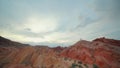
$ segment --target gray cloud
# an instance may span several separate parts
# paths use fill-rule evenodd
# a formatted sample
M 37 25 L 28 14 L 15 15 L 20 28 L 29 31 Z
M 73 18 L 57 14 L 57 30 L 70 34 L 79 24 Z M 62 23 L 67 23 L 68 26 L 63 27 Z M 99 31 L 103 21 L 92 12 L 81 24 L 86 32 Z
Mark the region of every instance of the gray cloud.
M 80 22 L 81 23 L 77 25 L 73 30 L 80 29 L 80 28 L 84 28 L 88 25 L 93 24 L 91 23 L 95 23 L 100 20 L 101 20 L 101 18 L 95 19 L 90 18 L 92 17 L 85 17 L 82 23 Z
M 96 2 L 95 0 L 95 4 L 96 8 L 95 6 L 95 11 L 98 12 L 103 15 L 108 17 L 112 19 L 119 19 L 120 17 L 120 0 L 97 0 Z
M 115 24 L 115 20 L 119 20 L 120 18 L 120 0 L 95 0 L 94 4 L 93 4 L 95 11 L 93 9 L 94 13 L 95 14 L 97 15 L 96 18 L 93 18 L 93 15 L 84 17 L 81 18 L 84 19 L 83 23 L 77 24 L 79 25 L 75 27 L 78 27 L 75 29 L 82 27 L 84 27 L 92 23 L 96 23 L 96 22 L 101 20 L 105 17 L 109 18 L 109 20 L 114 21 Z M 99 14 L 96 14 L 97 12 Z M 118 23 L 117 21 L 116 23 Z

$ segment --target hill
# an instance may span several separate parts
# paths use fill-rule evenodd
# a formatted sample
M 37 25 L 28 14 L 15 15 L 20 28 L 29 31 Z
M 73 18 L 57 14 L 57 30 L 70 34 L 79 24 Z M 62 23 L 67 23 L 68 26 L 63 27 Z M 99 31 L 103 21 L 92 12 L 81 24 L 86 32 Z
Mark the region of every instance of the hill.
M 81 40 L 74 44 L 74 45 L 67 47 L 62 47 L 58 46 L 58 47 L 51 48 L 47 46 L 32 46 L 16 42 L 10 40 L 3 37 L 0 37 L 0 68 L 120 68 L 120 40 L 109 39 L 105 38 L 98 38 L 92 41 Z

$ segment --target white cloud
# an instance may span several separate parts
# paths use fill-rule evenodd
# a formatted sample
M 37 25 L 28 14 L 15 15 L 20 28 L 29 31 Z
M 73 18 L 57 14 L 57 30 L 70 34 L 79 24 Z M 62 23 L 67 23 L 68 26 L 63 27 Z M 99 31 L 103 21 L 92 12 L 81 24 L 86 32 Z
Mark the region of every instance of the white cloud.
M 81 39 L 90 40 L 94 39 L 98 37 L 105 36 L 109 37 L 110 34 L 115 32 L 119 32 L 115 34 L 119 34 L 117 36 L 113 35 L 113 36 L 111 35 L 112 38 L 118 37 L 119 38 L 120 31 L 119 26 L 119 15 L 118 11 L 119 7 L 116 3 L 117 2 L 111 2 L 115 0 L 113 0 L 107 1 L 109 0 L 105 0 L 106 2 L 100 0 L 94 0 L 90 1 L 85 1 L 86 4 L 84 4 L 81 2 L 74 2 L 76 3 L 65 1 L 63 5 L 63 2 L 56 2 L 56 4 L 53 3 L 55 2 L 50 1 L 51 3 L 45 1 L 47 4 L 44 3 L 36 5 L 36 2 L 33 7 L 33 5 L 29 4 L 25 7 L 25 4 L 23 4 L 21 8 L 26 11 L 19 11 L 20 10 L 21 3 L 19 7 L 18 6 L 14 6 L 16 7 L 15 9 L 14 7 L 15 12 L 7 10 L 8 11 L 9 11 L 7 15 L 3 14 L 4 15 L 0 17 L 6 16 L 4 17 L 6 18 L 4 19 L 1 18 L 1 23 L 0 35 L 16 41 L 22 42 L 35 43 L 52 43 L 63 44 L 67 43 L 72 44 Z M 94 6 L 89 8 L 85 7 L 87 5 L 90 5 L 89 4 Z M 79 21 L 78 18 L 81 14 L 82 17 L 80 19 Z M 75 29 L 73 28 L 77 26 L 78 24 L 78 28 Z M 10 15 L 11 19 L 7 16 Z M 14 14 L 8 14 L 12 12 Z M 98 20 L 97 17 L 102 19 L 100 19 Z M 25 8 L 24 9 L 23 6 L 24 5 Z M 20 8 L 19 9 L 19 10 L 17 9 L 16 8 Z M 69 6 L 72 5 L 72 7 Z M 109 10 L 113 9 L 112 10 L 112 11 Z M 115 6 L 113 5 L 116 4 Z M 95 3 L 93 2 L 95 1 Z M 95 12 L 94 10 L 95 8 Z M 88 2 L 90 3 L 87 3 Z M 118 3 L 119 5 L 119 2 Z M 8 6 L 7 7 L 8 9 Z M 16 11 L 17 10 L 17 13 Z M 26 13 L 27 12 L 29 13 Z M 17 18 L 14 18 L 15 17 Z M 60 18 L 57 18 L 58 17 Z
M 0 35 L 2 35 L 2 36 L 12 40 L 15 41 L 26 43 L 28 42 L 32 42 L 36 43 L 41 42 L 45 42 L 46 40 L 40 37 L 29 37 L 19 34 L 17 34 L 9 32 L 4 31 L 4 33 L 3 31 Z M 0 32 L 1 32 L 1 31 L 0 30 Z
M 80 36 L 76 34 L 78 33 L 72 32 L 67 31 L 65 32 L 54 32 L 45 36 L 45 39 L 48 39 L 48 42 L 52 43 L 56 42 L 54 43 L 60 43 L 65 44 L 63 43 L 72 44 L 80 39 L 79 37 Z
M 24 26 L 25 28 L 29 28 L 33 33 L 43 33 L 53 31 L 58 27 L 58 19 L 54 17 L 50 16 L 51 17 L 41 16 L 43 17 L 36 16 L 32 16 L 28 18 L 26 22 L 25 20 Z

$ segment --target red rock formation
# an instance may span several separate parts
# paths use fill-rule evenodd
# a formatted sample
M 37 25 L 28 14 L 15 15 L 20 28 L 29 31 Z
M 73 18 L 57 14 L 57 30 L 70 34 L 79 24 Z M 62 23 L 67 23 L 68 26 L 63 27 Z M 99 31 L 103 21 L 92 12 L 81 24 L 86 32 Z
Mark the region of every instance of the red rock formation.
M 61 56 L 66 57 L 67 57 L 81 61 L 86 64 L 95 64 L 99 66 L 101 68 L 120 68 L 120 48 L 119 44 L 120 46 L 120 41 L 118 40 L 108 39 L 102 38 L 98 38 L 100 39 L 97 39 L 91 42 L 82 40 L 82 41 L 77 42 L 77 43 L 63 51 L 61 54 Z
M 29 46 L 17 47 L 10 45 L 12 46 L 4 46 L 0 47 L 0 68 L 43 68 L 41 67 L 45 68 L 43 67 L 48 68 L 62 68 L 60 67 L 64 68 L 65 64 L 64 65 L 64 61 L 60 60 L 63 59 L 58 56 L 59 53 L 61 53 L 59 52 L 63 50 L 62 47 L 56 48 L 50 48 L 46 46 Z M 15 43 L 11 41 L 12 42 L 8 41 L 11 43 Z M 4 42 L 3 44 L 5 44 Z
M 94 42 L 95 41 L 99 41 L 109 44 L 117 46 L 120 46 L 120 40 L 108 39 L 104 37 L 100 38 L 98 38 L 92 41 Z
M 24 44 L 18 44 L 15 42 L 11 41 L 7 39 L 2 38 L 1 40 L 0 38 L 0 68 L 70 68 L 76 66 L 84 68 L 95 68 L 96 64 L 99 68 L 120 68 L 120 47 L 119 45 L 120 41 L 118 40 L 109 39 L 103 38 L 99 38 L 95 40 L 91 41 L 93 42 L 83 40 L 78 42 L 72 46 L 71 46 L 67 48 L 59 47 L 51 48 L 47 46 L 24 46 Z M 10 43 L 9 45 L 7 44 Z M 21 45 L 23 46 L 18 46 Z M 12 44 L 14 45 L 11 45 Z
M 57 66 L 63 66 L 63 68 L 64 68 L 65 65 L 64 65 L 62 60 L 60 59 L 63 59 L 58 56 L 58 52 L 56 52 L 52 49 L 48 47 L 41 47 L 43 46 L 39 47 L 37 47 L 33 46 L 35 47 L 29 46 L 27 46 L 22 48 L 8 47 L 1 47 L 0 50 L 0 68 L 39 68 L 43 67 L 48 68 L 57 68 Z

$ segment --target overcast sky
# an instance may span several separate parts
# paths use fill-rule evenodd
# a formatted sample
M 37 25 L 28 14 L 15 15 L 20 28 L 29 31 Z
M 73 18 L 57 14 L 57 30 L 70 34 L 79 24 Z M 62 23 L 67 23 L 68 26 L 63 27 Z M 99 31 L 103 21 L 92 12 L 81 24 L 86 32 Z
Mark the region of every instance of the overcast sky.
M 93 39 L 105 36 L 105 37 L 109 38 L 118 39 L 120 40 L 120 0 L 0 0 L 0 35 L 9 39 L 20 42 L 25 43 L 40 45 L 47 45 L 52 47 L 57 46 L 68 46 L 72 44 L 73 44 L 81 39 L 89 40 L 93 40 Z

